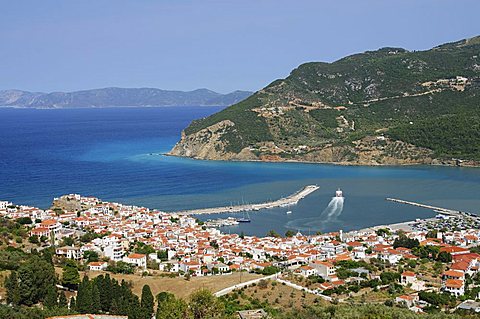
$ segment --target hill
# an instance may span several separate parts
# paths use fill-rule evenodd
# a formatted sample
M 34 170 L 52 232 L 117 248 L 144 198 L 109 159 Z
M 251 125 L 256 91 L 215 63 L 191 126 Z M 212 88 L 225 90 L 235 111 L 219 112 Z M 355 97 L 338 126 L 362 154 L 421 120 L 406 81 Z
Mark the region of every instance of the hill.
M 181 139 L 171 151 L 170 155 L 217 160 L 235 160 L 304 161 L 368 165 L 445 164 L 478 165 L 480 157 L 480 36 L 441 45 L 425 51 L 409 51 L 399 48 L 385 48 L 348 56 L 332 63 L 314 62 L 302 64 L 286 78 L 275 81 L 246 99 L 209 117 L 192 122 L 184 131 Z
M 97 89 L 69 92 L 57 92 L 49 93 L 31 92 L 16 90 L 10 90 L 0 91 L 0 106 L 6 106 L 36 108 L 62 108 L 85 107 L 139 106 L 226 106 L 234 104 L 246 98 L 253 93 L 245 91 L 236 91 L 226 94 L 222 94 L 206 89 L 200 89 L 186 92 L 182 91 L 174 91 L 162 90 L 154 88 L 103 88 Z

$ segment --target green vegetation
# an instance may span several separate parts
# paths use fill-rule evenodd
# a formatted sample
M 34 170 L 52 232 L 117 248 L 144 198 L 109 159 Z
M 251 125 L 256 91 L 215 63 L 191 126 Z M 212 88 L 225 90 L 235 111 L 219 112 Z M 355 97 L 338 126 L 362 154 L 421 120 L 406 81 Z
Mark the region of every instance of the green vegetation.
M 245 147 L 252 146 L 256 155 L 270 155 L 270 150 L 260 150 L 260 142 L 272 141 L 284 151 L 279 155 L 286 158 L 303 159 L 306 155 L 331 145 L 344 147 L 343 154 L 339 153 L 336 160 L 356 161 L 356 152 L 351 143 L 366 137 L 382 134 L 394 141 L 399 140 L 422 148 L 423 152 L 393 145 L 387 145 L 383 155 L 395 158 L 420 159 L 429 156 L 440 159 L 460 159 L 480 161 L 480 111 L 479 94 L 480 84 L 478 67 L 480 60 L 478 53 L 480 48 L 480 36 L 466 42 L 443 45 L 430 50 L 410 52 L 400 48 L 388 48 L 352 55 L 332 63 L 313 62 L 300 65 L 285 79 L 277 80 L 247 99 L 206 118 L 194 121 L 184 132 L 189 135 L 224 120 L 231 120 L 235 125 L 226 129 L 221 138 L 223 150 L 237 153 Z M 311 149 L 303 153 L 294 149 L 301 145 L 307 145 Z M 261 107 L 270 110 L 263 116 L 258 115 Z M 457 76 L 468 78 L 468 83 L 457 80 Z M 379 142 L 378 147 L 386 146 Z
M 228 130 L 228 131 L 224 138 L 227 143 L 227 151 L 239 152 L 243 147 L 255 144 L 255 143 L 271 139 L 271 135 L 264 119 L 258 116 L 252 109 L 261 105 L 262 104 L 256 94 L 243 101 L 201 120 L 194 121 L 185 129 L 185 133 L 188 135 L 199 131 L 218 122 L 229 119 L 235 123 L 235 127 Z
M 62 283 L 62 285 L 69 288 L 75 289 L 77 288 L 79 283 L 80 283 L 80 275 L 79 273 L 77 264 L 72 260 L 67 259 L 63 268 Z
M 399 237 L 394 240 L 393 247 L 395 248 L 402 247 L 411 249 L 419 246 L 419 242 L 417 239 L 413 239 L 409 238 L 404 234 L 401 234 Z

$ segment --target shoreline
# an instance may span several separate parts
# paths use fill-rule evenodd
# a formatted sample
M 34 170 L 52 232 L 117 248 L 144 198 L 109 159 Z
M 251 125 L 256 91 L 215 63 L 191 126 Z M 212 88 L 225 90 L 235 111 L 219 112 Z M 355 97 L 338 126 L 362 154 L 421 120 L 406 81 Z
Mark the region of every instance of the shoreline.
M 165 153 L 160 153 L 161 156 L 181 158 L 202 161 L 228 162 L 261 163 L 281 163 L 304 164 L 313 164 L 329 165 L 340 166 L 363 167 L 418 167 L 422 166 L 433 167 L 437 166 L 440 167 L 446 167 L 469 168 L 480 168 L 480 163 L 472 165 L 468 165 L 443 163 L 422 163 L 400 164 L 382 164 L 378 163 L 374 164 L 359 163 L 345 162 L 330 162 L 310 161 L 294 160 L 274 161 L 254 159 L 247 159 L 243 160 L 235 159 L 206 159 L 195 157 L 191 157 L 172 154 L 169 152 Z

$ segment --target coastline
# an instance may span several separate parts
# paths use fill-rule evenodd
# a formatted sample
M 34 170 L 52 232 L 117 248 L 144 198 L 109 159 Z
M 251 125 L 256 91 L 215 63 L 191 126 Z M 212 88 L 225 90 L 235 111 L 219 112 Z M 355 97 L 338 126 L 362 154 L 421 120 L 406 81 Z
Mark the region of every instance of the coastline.
M 275 160 L 246 159 L 245 160 L 231 159 L 205 159 L 197 157 L 191 157 L 172 154 L 171 155 L 171 151 L 164 153 L 159 153 L 159 155 L 164 156 L 182 158 L 200 161 L 232 162 L 271 163 L 282 163 L 305 164 L 313 164 L 330 165 L 341 166 L 364 167 L 412 167 L 429 166 L 448 167 L 471 168 L 480 168 L 480 162 L 475 162 L 475 164 L 463 164 L 442 162 L 440 159 L 438 163 L 421 163 L 399 164 L 388 164 L 374 163 L 368 164 L 364 163 L 344 162 L 329 162 L 313 161 L 291 160 L 285 160 L 281 161 Z M 452 162 L 457 160 L 451 160 Z

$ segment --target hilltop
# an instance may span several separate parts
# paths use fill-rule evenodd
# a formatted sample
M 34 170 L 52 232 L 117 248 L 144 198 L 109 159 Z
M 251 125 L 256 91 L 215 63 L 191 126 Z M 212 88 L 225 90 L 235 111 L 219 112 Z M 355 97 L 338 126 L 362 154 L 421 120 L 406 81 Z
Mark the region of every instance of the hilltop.
M 172 91 L 153 88 L 105 88 L 79 91 L 69 92 L 54 92 L 50 93 L 32 92 L 17 90 L 8 90 L 0 91 L 0 106 L 4 106 L 34 108 L 63 108 L 96 107 L 132 106 L 226 106 L 234 104 L 250 96 L 253 92 L 243 91 L 236 91 L 226 94 L 222 94 L 206 89 L 199 89 L 192 91 Z
M 385 48 L 348 56 L 332 63 L 316 62 L 306 63 L 293 70 L 287 78 L 274 81 L 269 85 L 246 99 L 209 117 L 194 121 L 182 132 L 182 138 L 171 151 L 169 155 L 215 160 L 301 161 L 369 165 L 440 164 L 479 165 L 480 156 L 480 37 L 440 45 L 425 51 L 410 51 L 400 48 Z

